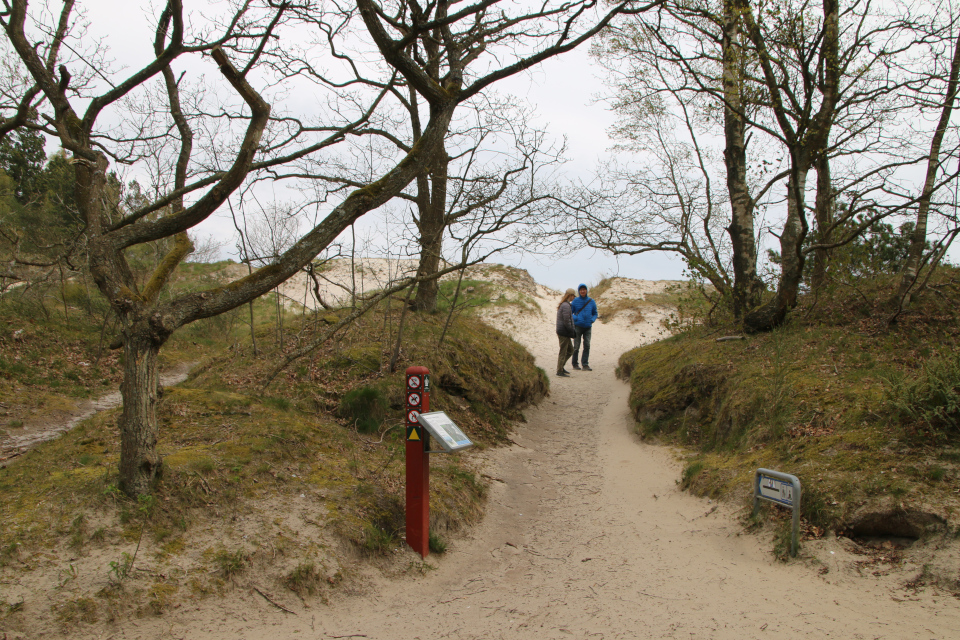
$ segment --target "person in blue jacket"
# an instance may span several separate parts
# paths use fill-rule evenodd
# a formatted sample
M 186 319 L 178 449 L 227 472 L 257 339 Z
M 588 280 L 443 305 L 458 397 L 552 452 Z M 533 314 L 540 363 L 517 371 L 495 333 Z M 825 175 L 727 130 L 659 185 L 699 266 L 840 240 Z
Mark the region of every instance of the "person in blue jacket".
M 573 314 L 575 334 L 573 349 L 572 364 L 574 370 L 593 371 L 588 363 L 589 359 L 592 326 L 598 317 L 597 305 L 593 299 L 588 296 L 588 290 L 586 284 L 581 283 L 578 288 L 578 296 L 570 303 Z M 581 341 L 583 345 L 582 359 L 578 360 L 583 365 L 577 364 Z

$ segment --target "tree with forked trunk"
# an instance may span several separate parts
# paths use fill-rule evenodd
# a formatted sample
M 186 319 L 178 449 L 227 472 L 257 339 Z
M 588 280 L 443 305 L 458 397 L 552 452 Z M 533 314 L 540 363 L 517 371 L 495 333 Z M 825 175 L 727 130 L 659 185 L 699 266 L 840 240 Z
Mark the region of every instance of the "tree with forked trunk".
M 287 6 L 264 7 L 258 16 L 250 2 L 235 14 L 217 38 L 186 43 L 183 9 L 179 0 L 170 0 L 157 20 L 153 60 L 104 91 L 88 97 L 72 85 L 68 64 L 82 64 L 81 60 L 59 62 L 61 45 L 73 26 L 73 2 L 66 2 L 44 52 L 30 43 L 27 2 L 15 2 L 2 17 L 5 34 L 39 90 L 30 107 L 41 111 L 46 122 L 45 132 L 56 137 L 73 156 L 77 201 L 89 241 L 89 269 L 98 287 L 122 322 L 121 340 L 124 351 L 123 409 L 120 421 L 121 452 L 119 485 L 130 495 L 149 493 L 163 466 L 156 449 L 158 429 L 156 411 L 158 397 L 157 358 L 159 350 L 172 333 L 185 324 L 228 311 L 271 290 L 306 264 L 359 216 L 390 199 L 416 176 L 415 165 L 430 155 L 438 136 L 426 134 L 423 143 L 380 179 L 351 194 L 324 219 L 268 265 L 228 285 L 166 299 L 160 296 L 175 268 L 193 249 L 187 232 L 215 212 L 239 188 L 253 171 L 277 166 L 329 146 L 364 122 L 367 112 L 343 124 L 321 140 L 299 145 L 258 159 L 272 108 L 246 79 L 281 22 Z M 173 182 L 168 192 L 122 220 L 106 207 L 105 187 L 108 166 L 109 136 L 97 128 L 105 110 L 160 76 L 165 89 L 167 113 L 175 126 L 178 143 Z M 179 85 L 170 65 L 180 57 L 208 53 L 218 65 L 221 75 L 246 105 L 245 130 L 229 166 L 223 170 L 197 176 L 188 184 L 195 136 L 180 104 Z M 125 253 L 128 248 L 172 237 L 172 247 L 142 287 L 133 278 Z M 441 112 L 429 133 L 446 130 L 445 113 Z M 225 51 L 247 59 L 244 69 L 238 70 Z M 76 105 L 86 102 L 81 116 Z
M 453 81 L 462 83 L 457 106 L 488 93 L 488 89 L 501 78 L 518 73 L 547 58 L 571 50 L 601 30 L 617 14 L 646 12 L 660 4 L 660 0 L 647 3 L 615 2 L 603 13 L 598 13 L 599 4 L 592 0 L 543 5 L 514 15 L 489 0 L 463 7 L 448 0 L 428 4 L 397 2 L 369 5 L 362 0 L 357 3 L 360 14 L 381 50 L 389 40 L 396 59 L 390 59 L 404 78 L 391 89 L 402 115 L 367 131 L 380 135 L 384 144 L 403 154 L 423 136 L 423 124 L 437 110 L 437 88 L 449 87 Z M 462 170 L 466 159 L 476 168 L 477 146 L 456 144 L 452 139 L 460 136 L 455 125 L 444 145 L 423 169 L 410 191 L 402 196 L 413 204 L 409 218 L 416 229 L 417 251 L 419 257 L 418 288 L 411 304 L 416 309 L 430 311 L 436 307 L 437 291 L 436 274 L 442 263 L 444 237 L 453 226 L 490 202 L 490 189 L 479 195 L 475 185 L 499 183 L 503 192 L 523 171 L 534 172 L 536 163 L 552 163 L 546 156 L 535 159 L 518 154 L 514 166 L 503 166 L 498 175 L 473 176 Z M 370 148 L 352 164 L 347 163 L 338 175 L 307 168 L 303 173 L 351 187 L 363 179 L 372 157 L 382 160 L 390 154 L 382 148 Z M 453 203 L 464 192 L 477 200 L 467 207 Z M 533 210 L 550 197 L 541 192 L 529 200 Z M 352 6 L 344 9 L 343 22 L 351 20 Z M 302 62 L 285 62 L 285 68 L 303 68 Z M 516 220 L 522 217 L 518 209 L 512 208 Z M 416 74 L 410 75 L 407 70 L 416 68 Z
M 910 5 L 889 13 L 878 11 L 868 2 L 825 0 L 815 3 L 785 3 L 773 14 L 751 0 L 733 0 L 759 66 L 758 80 L 769 108 L 765 130 L 781 144 L 787 154 L 789 174 L 785 186 L 786 213 L 778 234 L 780 271 L 775 295 L 744 317 L 747 330 L 765 331 L 780 325 L 797 302 L 808 256 L 813 253 L 812 287 L 822 287 L 828 273 L 830 249 L 851 242 L 877 221 L 901 211 L 908 205 L 891 199 L 888 185 L 898 168 L 918 162 L 905 151 L 913 145 L 892 123 L 915 112 L 906 96 L 925 81 L 910 63 L 917 48 L 926 46 L 934 35 L 928 28 L 929 17 L 914 14 Z M 808 175 L 816 171 L 812 205 L 808 205 Z M 838 198 L 850 203 L 838 215 Z M 812 242 L 805 242 L 811 232 L 810 210 L 814 224 Z M 838 164 L 847 175 L 838 180 Z
M 614 130 L 626 150 L 642 154 L 643 170 L 619 174 L 626 199 L 601 198 L 577 221 L 588 244 L 621 253 L 667 251 L 682 255 L 693 274 L 707 280 L 732 303 L 734 313 L 750 330 L 767 330 L 783 322 L 804 286 L 821 287 L 830 279 L 831 251 L 852 241 L 884 218 L 903 214 L 919 201 L 900 185 L 910 182 L 903 170 L 927 159 L 917 142 L 930 133 L 910 125 L 921 110 L 913 96 L 931 84 L 931 72 L 922 70 L 944 42 L 945 25 L 956 23 L 933 9 L 901 4 L 891 11 L 860 0 L 762 3 L 747 0 L 669 0 L 661 7 L 659 23 L 621 20 L 608 31 L 595 49 L 617 92 L 613 103 L 621 118 Z M 775 293 L 763 301 L 756 260 L 769 232 L 780 249 L 769 254 L 781 271 L 766 284 Z M 720 139 L 727 190 L 722 196 L 713 178 Z M 718 234 L 721 207 L 729 206 L 728 243 Z M 777 216 L 771 226 L 759 225 L 757 212 Z M 803 277 L 808 261 L 814 267 L 806 282 Z M 810 171 L 816 172 L 816 182 L 808 185 Z M 942 170 L 939 185 L 951 177 Z M 620 195 L 615 189 L 604 188 L 602 193 Z

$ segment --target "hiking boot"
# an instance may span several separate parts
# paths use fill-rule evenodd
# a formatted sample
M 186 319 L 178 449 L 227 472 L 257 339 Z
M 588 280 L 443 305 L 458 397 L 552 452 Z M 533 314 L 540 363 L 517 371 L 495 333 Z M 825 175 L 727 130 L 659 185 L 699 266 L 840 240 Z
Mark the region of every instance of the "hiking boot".
M 589 365 L 585 364 L 583 364 L 582 369 L 584 371 L 592 371 L 592 369 Z M 578 367 L 577 367 L 578 369 L 580 368 Z
M 573 364 L 572 366 L 574 370 L 581 370 L 581 367 L 577 364 Z
M 562 372 L 568 375 L 570 375 L 571 372 L 568 370 L 564 369 L 562 369 Z
M 564 370 L 565 371 L 561 371 L 556 374 L 559 377 L 570 377 L 570 373 Z

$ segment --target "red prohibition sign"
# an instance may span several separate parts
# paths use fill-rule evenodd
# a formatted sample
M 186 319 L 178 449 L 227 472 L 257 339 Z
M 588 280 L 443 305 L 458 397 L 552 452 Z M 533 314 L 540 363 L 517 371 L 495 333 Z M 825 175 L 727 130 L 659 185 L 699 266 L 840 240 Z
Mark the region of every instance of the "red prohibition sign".
M 419 412 L 416 410 L 411 410 L 410 412 L 409 410 L 407 417 L 409 422 L 414 423 L 418 422 Z
M 412 389 L 417 389 L 420 387 L 421 381 L 419 377 L 415 376 L 411 376 L 408 380 L 408 386 Z
M 412 406 L 419 405 L 421 400 L 419 393 L 411 393 L 408 397 L 408 404 Z

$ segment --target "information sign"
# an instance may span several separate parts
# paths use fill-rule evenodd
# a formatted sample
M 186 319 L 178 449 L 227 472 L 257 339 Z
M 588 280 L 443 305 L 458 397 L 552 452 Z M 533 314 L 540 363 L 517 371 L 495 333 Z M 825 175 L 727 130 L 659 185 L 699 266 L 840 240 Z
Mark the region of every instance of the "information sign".
M 796 557 L 799 535 L 799 521 L 801 494 L 801 484 L 799 479 L 794 475 L 764 468 L 756 469 L 754 480 L 754 495 L 753 516 L 757 514 L 760 501 L 765 500 L 790 508 L 793 512 L 792 522 L 791 555 Z
M 762 497 L 768 500 L 782 504 L 789 507 L 793 507 L 793 483 L 772 477 L 761 473 L 759 490 Z
M 418 418 L 420 425 L 426 428 L 431 436 L 436 439 L 447 453 L 462 450 L 474 446 L 470 440 L 444 411 L 421 413 Z

